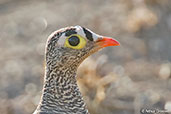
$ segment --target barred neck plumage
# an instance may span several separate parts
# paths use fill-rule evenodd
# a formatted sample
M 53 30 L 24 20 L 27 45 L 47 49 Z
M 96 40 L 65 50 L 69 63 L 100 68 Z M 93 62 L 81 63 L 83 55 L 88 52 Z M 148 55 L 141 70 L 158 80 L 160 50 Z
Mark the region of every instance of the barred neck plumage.
M 61 67 L 55 65 L 53 69 L 52 66 L 46 66 L 45 77 L 44 86 L 42 95 L 40 103 L 37 109 L 37 111 L 48 114 L 56 113 L 59 114 L 88 114 L 88 110 L 87 110 L 81 94 L 77 85 L 76 78 L 76 72 L 77 68 L 73 67 L 67 67 L 67 68 L 60 66 Z

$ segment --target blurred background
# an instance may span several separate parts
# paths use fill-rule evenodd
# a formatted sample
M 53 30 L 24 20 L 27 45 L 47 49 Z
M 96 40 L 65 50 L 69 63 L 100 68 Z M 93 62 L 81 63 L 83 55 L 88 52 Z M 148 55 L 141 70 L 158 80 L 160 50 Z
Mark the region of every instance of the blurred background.
M 78 83 L 91 114 L 139 114 L 142 108 L 154 109 L 155 108 L 163 110 L 166 109 L 171 110 L 171 41 L 171 0 L 0 0 L 0 85 L 0 114 L 29 114 L 33 112 L 39 102 L 43 84 L 44 68 L 44 49 L 47 38 L 53 31 L 67 26 L 76 25 L 80 25 L 86 27 L 99 34 L 113 37 L 120 41 L 121 45 L 120 47 L 108 47 L 86 59 L 81 65 L 78 70 Z

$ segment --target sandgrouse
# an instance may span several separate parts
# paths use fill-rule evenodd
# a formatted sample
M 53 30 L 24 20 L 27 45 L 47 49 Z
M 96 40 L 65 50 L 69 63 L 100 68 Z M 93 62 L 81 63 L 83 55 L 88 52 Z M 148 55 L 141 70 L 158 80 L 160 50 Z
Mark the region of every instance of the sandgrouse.
M 45 71 L 44 84 L 41 99 L 39 104 L 37 108 L 34 113 L 35 114 L 87 114 L 89 113 L 84 102 L 81 94 L 77 85 L 76 74 L 77 69 L 84 59 L 98 50 L 108 46 L 119 46 L 120 44 L 119 42 L 114 39 L 102 36 L 97 34 L 86 28 L 79 26 L 73 26 L 69 27 L 63 28 L 52 33 L 49 37 L 46 44 L 45 53 Z

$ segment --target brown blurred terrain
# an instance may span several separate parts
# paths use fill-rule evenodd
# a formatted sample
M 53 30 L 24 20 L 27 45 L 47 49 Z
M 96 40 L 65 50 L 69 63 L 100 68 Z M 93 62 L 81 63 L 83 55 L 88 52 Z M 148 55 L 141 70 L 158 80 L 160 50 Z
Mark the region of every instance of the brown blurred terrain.
M 120 47 L 112 47 L 106 48 L 85 60 L 78 70 L 78 83 L 91 114 L 139 114 L 142 108 L 154 109 L 155 108 L 163 110 L 166 109 L 171 109 L 171 24 L 171 0 L 83 0 L 12 0 L 0 0 L 0 85 L 0 114 L 29 114 L 34 111 L 39 101 L 43 83 L 44 67 L 44 50 L 46 39 L 50 33 L 60 28 L 73 25 L 80 25 L 86 27 L 99 34 L 113 37 L 120 41 L 121 45 Z

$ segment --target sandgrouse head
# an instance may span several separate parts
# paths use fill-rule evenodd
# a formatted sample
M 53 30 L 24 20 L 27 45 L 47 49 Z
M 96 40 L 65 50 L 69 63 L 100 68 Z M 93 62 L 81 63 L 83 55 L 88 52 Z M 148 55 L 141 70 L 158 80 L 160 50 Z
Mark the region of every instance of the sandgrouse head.
M 46 50 L 46 61 L 53 66 L 53 64 L 57 64 L 56 63 L 62 67 L 65 66 L 65 67 L 74 66 L 78 67 L 79 64 L 86 58 L 93 53 L 105 47 L 112 46 L 119 46 L 120 44 L 118 41 L 112 38 L 102 36 L 95 33 L 88 29 L 81 26 L 70 26 L 72 27 L 68 27 L 60 29 L 52 33 L 49 37 L 47 41 Z

